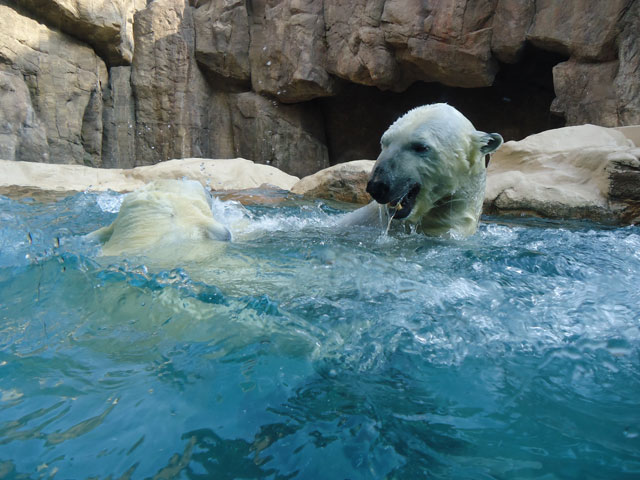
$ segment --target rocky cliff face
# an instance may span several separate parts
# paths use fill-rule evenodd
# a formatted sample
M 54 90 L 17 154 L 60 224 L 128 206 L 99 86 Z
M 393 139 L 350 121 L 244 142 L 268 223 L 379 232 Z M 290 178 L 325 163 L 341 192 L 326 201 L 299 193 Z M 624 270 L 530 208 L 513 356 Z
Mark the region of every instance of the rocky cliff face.
M 302 176 L 340 161 L 375 156 L 379 135 L 404 110 L 423 103 L 446 100 L 466 113 L 481 129 L 500 131 L 508 140 L 561 124 L 593 123 L 610 127 L 640 123 L 640 0 L 574 0 L 559 3 L 553 0 L 420 0 L 117 0 L 109 3 L 86 0 L 0 0 L 0 157 L 6 159 L 112 167 L 146 165 L 181 157 L 245 157 Z

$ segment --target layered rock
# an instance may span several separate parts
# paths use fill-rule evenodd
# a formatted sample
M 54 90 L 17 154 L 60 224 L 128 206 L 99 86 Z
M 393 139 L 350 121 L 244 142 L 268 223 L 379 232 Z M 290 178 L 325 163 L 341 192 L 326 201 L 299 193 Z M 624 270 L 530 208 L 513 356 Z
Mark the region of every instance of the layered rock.
M 637 80 L 640 76 L 640 3 L 636 0 L 615 0 L 604 2 L 593 0 L 565 3 L 544 0 L 536 3 L 535 21 L 527 37 L 534 45 L 571 56 L 569 61 L 557 65 L 553 71 L 555 88 L 557 97 L 551 108 L 553 112 L 565 116 L 568 126 L 583 123 L 593 123 L 605 126 L 614 126 L 640 123 L 640 84 Z
M 130 64 L 133 58 L 134 45 L 133 38 L 133 16 L 136 11 L 146 6 L 146 0 L 120 0 L 99 2 L 80 0 L 12 0 L 15 4 L 27 10 L 37 18 L 41 19 L 49 25 L 90 44 L 101 57 L 110 65 L 123 65 Z
M 267 0 L 252 3 L 253 9 L 251 17 L 251 44 L 249 52 L 251 67 L 251 78 L 253 91 L 274 96 L 282 102 L 298 102 L 329 95 L 335 92 L 335 81 L 324 68 L 325 49 L 323 40 L 325 28 L 323 13 L 323 2 L 315 0 Z
M 47 161 L 53 163 L 82 163 L 101 166 L 102 120 L 102 90 L 107 82 L 107 70 L 103 61 L 91 48 L 72 38 L 18 13 L 12 8 L 0 4 L 0 70 L 5 72 L 5 84 L 16 91 L 10 94 L 10 103 L 18 102 L 13 113 L 4 114 L 9 122 L 2 127 L 9 132 L 13 142 L 26 148 L 9 148 L 9 159 L 36 161 Z M 46 136 L 46 148 L 42 138 L 43 131 Z
M 195 51 L 196 58 L 206 71 L 224 80 L 221 84 L 227 83 L 249 85 L 251 77 L 249 54 L 250 41 L 249 18 L 245 0 L 225 0 L 221 1 L 212 1 L 201 3 L 194 13 L 194 21 L 196 38 Z
M 618 32 L 618 24 L 627 9 L 632 2 L 628 0 L 610 0 L 603 2 L 596 0 L 581 0 L 569 2 L 559 2 L 555 0 L 536 0 L 535 5 L 536 11 L 534 21 L 527 35 L 529 41 L 546 50 L 556 51 L 581 60 L 590 61 L 606 61 L 614 59 L 616 55 L 615 43 Z
M 136 165 L 149 165 L 173 158 L 206 156 L 208 152 L 209 125 L 208 116 L 209 88 L 201 72 L 195 65 L 193 11 L 186 0 L 157 0 L 135 15 L 134 30 L 136 53 L 132 65 L 131 82 L 135 99 L 135 130 L 136 140 L 135 151 Z
M 233 31 L 214 35 L 216 28 L 209 30 L 209 47 L 215 37 L 218 46 L 237 46 L 228 52 L 228 59 L 204 54 L 203 44 L 197 40 L 202 33 L 203 17 L 226 11 L 233 18 L 242 17 L 242 6 L 235 2 L 220 4 L 206 3 L 195 10 L 184 1 L 168 0 L 157 0 L 146 9 L 136 14 L 135 21 L 136 54 L 132 68 L 131 80 L 135 102 L 135 165 L 146 165 L 181 157 L 222 157 L 243 156 L 264 164 L 276 166 L 295 175 L 306 175 L 329 165 L 322 120 L 302 105 L 287 106 L 251 92 L 235 93 L 233 88 L 218 88 L 219 81 L 211 82 L 207 75 L 214 73 L 218 78 L 228 78 L 233 82 L 245 81 L 246 53 L 241 34 L 235 35 Z M 197 67 L 204 62 L 208 64 L 204 72 Z
M 498 0 L 492 23 L 493 35 L 492 33 L 491 47 L 493 54 L 501 61 L 507 63 L 514 63 L 519 60 L 525 45 L 527 34 L 534 19 L 536 7 L 534 2 L 527 0 Z
M 618 125 L 635 125 L 640 124 L 640 81 L 637 80 L 640 76 L 640 1 L 635 0 L 628 9 L 619 25 L 621 31 L 617 39 L 619 64 L 617 74 L 614 82 L 617 100 Z
M 386 93 L 405 92 L 395 104 L 444 101 L 465 106 L 466 89 L 492 86 L 500 68 L 525 70 L 537 57 L 529 52 L 552 52 L 553 85 L 544 84 L 544 96 L 556 89 L 551 111 L 572 124 L 591 123 L 608 126 L 640 124 L 640 0 L 578 0 L 564 4 L 549 0 L 445 0 L 437 2 L 407 2 L 403 0 L 193 0 L 118 0 L 110 3 L 85 0 L 0 0 L 0 103 L 0 154 L 4 158 L 115 167 L 146 165 L 181 157 L 249 157 L 257 162 L 276 165 L 301 177 L 336 162 L 369 156 L 373 147 L 359 148 L 362 137 L 377 137 L 379 124 L 388 123 L 386 108 L 362 106 L 337 115 L 335 107 L 355 85 L 371 87 L 372 106 L 376 107 Z M 472 119 L 482 129 L 484 124 L 513 138 L 550 127 L 549 122 L 519 128 L 490 109 L 482 108 L 484 117 Z M 428 95 L 415 95 L 406 89 L 415 82 L 431 82 Z M 376 116 L 369 128 L 358 123 L 364 111 Z M 510 95 L 491 92 L 497 103 L 511 102 Z M 439 93 L 434 82 L 450 87 Z
M 329 166 L 328 154 L 324 134 L 322 119 L 309 110 L 297 105 L 284 105 L 251 92 L 231 95 L 231 113 L 234 147 L 237 155 L 248 158 L 260 159 L 260 163 L 271 165 L 297 176 L 305 176 Z
M 599 221 L 619 223 L 636 223 L 640 221 L 640 148 L 620 131 L 591 125 L 583 125 L 552 130 L 528 137 L 520 142 L 507 142 L 494 154 L 489 167 L 485 200 L 485 212 L 517 215 L 521 214 L 534 215 L 550 218 L 588 218 Z
M 111 168 L 130 168 L 136 165 L 135 136 L 136 127 L 135 112 L 135 103 L 131 83 L 131 67 L 127 66 L 113 67 L 109 70 L 109 81 L 104 94 L 103 117 L 102 167 Z
M 489 26 L 492 13 L 491 1 L 474 2 L 470 9 L 465 0 L 449 0 L 432 5 L 422 2 L 405 2 L 401 0 L 358 0 L 354 2 L 339 0 L 324 0 L 325 14 L 328 70 L 337 76 L 354 82 L 386 89 L 402 90 L 415 81 L 439 82 L 449 86 L 473 87 L 490 86 L 497 68 L 491 54 L 491 30 Z
M 0 71 L 0 158 L 14 160 L 23 158 L 33 160 L 46 162 L 49 158 L 49 152 L 45 128 L 38 119 L 33 107 L 29 91 L 21 75 L 16 74 L 6 71 Z

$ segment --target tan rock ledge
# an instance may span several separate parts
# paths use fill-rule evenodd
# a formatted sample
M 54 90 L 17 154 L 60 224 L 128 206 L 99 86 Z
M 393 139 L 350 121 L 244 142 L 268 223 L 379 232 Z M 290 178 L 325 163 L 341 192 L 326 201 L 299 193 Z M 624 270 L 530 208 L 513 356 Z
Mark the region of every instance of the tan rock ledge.
M 111 190 L 119 192 L 130 192 L 155 179 L 176 179 L 187 178 L 197 180 L 212 190 L 219 191 L 253 189 L 266 185 L 288 191 L 299 179 L 274 167 L 255 163 L 242 158 L 230 159 L 214 159 L 188 158 L 171 160 L 153 165 L 137 167 L 130 169 L 103 169 L 74 165 L 63 165 L 0 160 L 0 194 L 21 196 L 26 191 L 45 193 L 69 193 L 83 191 L 100 191 Z
M 637 126 L 620 130 L 590 125 L 582 125 L 551 130 L 530 136 L 520 141 L 508 141 L 494 155 L 489 166 L 484 208 L 486 213 L 499 214 L 519 214 L 534 215 L 548 218 L 587 219 L 611 223 L 626 224 L 640 222 L 640 149 L 632 140 L 638 131 Z
M 376 161 L 372 160 L 356 160 L 335 165 L 303 178 L 292 187 L 292 193 L 313 197 L 358 204 L 366 204 L 371 201 L 371 197 L 366 191 L 366 186 L 371 171 Z

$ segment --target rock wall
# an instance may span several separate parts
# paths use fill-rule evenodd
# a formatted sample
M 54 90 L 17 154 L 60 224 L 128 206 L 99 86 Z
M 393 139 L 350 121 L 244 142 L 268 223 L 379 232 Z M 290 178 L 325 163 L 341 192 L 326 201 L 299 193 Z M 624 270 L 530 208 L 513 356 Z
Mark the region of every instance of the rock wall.
M 4 159 L 126 168 L 184 157 L 232 158 L 240 155 L 302 177 L 337 162 L 374 156 L 381 130 L 409 107 L 434 101 L 447 101 L 464 111 L 482 129 L 500 131 L 509 140 L 562 124 L 592 123 L 605 126 L 640 124 L 640 0 L 572 0 L 563 3 L 552 0 L 152 0 L 117 0 L 110 2 L 87 0 L 0 0 L 0 157 Z

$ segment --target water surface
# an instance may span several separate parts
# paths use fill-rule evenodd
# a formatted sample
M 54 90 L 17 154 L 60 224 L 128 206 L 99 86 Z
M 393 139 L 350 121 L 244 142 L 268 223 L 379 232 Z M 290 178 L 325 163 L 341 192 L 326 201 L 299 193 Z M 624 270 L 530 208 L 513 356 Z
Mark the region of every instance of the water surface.
M 485 219 L 476 235 L 464 240 L 434 239 L 398 230 L 386 236 L 374 228 L 335 229 L 340 208 L 317 202 L 289 200 L 269 206 L 242 207 L 232 202 L 215 203 L 216 214 L 234 228 L 235 242 L 213 250 L 205 261 L 189 265 L 155 264 L 144 259 L 106 259 L 81 236 L 114 220 L 121 195 L 81 193 L 52 203 L 0 198 L 0 478 L 284 478 L 631 479 L 640 477 L 640 231 L 639 227 L 612 228 L 586 223 Z

